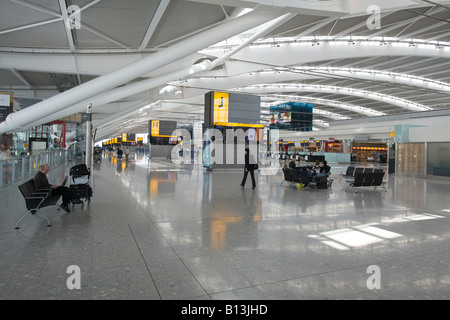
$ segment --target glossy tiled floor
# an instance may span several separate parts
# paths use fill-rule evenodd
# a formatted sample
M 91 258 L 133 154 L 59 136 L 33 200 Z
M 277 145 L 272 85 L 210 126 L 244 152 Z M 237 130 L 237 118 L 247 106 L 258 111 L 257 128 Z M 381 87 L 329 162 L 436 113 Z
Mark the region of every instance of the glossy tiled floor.
M 288 299 L 450 299 L 450 180 L 389 176 L 386 193 L 382 190 L 362 189 L 357 193 L 343 191 L 346 185 L 338 175 L 348 164 L 331 164 L 335 179 L 331 190 L 298 190 L 285 183 L 281 186 L 282 174 L 257 176 L 257 189 L 253 191 L 249 180 L 245 189 L 239 187 L 243 171 L 234 169 L 206 172 L 200 167 L 181 168 L 167 161 L 148 161 L 140 158 L 127 163 L 108 157 L 94 167 L 92 185 L 94 193 L 91 203 L 82 210 L 78 204 L 69 215 L 52 207 L 42 210 L 52 221 L 52 228 L 36 218 L 26 220 L 18 231 L 13 228 L 26 209 L 16 184 L 0 191 L 0 299 L 7 299 L 253 299 L 257 300 Z M 67 286 L 71 275 L 67 268 L 73 265 L 80 267 L 81 289 L 69 290 Z M 50 182 L 60 182 L 74 163 L 52 169 L 49 175 Z M 380 289 L 369 289 L 378 284 Z

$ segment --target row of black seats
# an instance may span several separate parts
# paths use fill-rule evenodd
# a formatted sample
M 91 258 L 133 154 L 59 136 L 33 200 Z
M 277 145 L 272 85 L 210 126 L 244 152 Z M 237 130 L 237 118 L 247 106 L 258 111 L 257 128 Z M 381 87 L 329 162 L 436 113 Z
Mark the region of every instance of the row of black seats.
M 308 188 L 314 188 L 319 189 L 331 187 L 332 179 L 328 179 L 327 176 L 324 176 L 316 179 L 315 176 L 310 177 L 306 171 L 289 168 L 283 168 L 284 179 L 281 184 L 283 186 L 284 182 L 295 183 L 295 184 L 299 183 L 304 185 L 305 190 L 308 190 Z
M 380 172 L 384 172 L 383 169 L 373 168 L 365 167 L 367 168 L 349 166 L 347 169 L 345 175 L 343 172 L 342 174 L 344 178 L 350 177 L 354 177 L 356 174 L 361 173 L 369 173 Z
M 40 219 L 47 221 L 47 226 L 50 227 L 51 225 L 49 219 L 44 215 L 39 215 L 41 209 L 48 206 L 55 206 L 61 197 L 61 195 L 56 195 L 52 194 L 51 189 L 36 189 L 33 178 L 20 185 L 19 189 L 22 194 L 24 198 L 27 210 L 28 210 L 22 218 L 17 221 L 15 229 L 20 229 L 19 225 L 29 216 L 34 216 Z M 67 175 L 62 185 L 66 185 L 68 179 Z
M 356 187 L 374 187 L 373 191 L 378 187 L 382 187 L 386 193 L 385 182 L 384 184 L 383 180 L 385 173 L 382 169 L 377 169 L 377 171 L 369 172 L 358 172 L 353 176 L 346 177 L 347 185 L 345 191 L 347 191 L 348 187 L 351 187 L 356 194 Z

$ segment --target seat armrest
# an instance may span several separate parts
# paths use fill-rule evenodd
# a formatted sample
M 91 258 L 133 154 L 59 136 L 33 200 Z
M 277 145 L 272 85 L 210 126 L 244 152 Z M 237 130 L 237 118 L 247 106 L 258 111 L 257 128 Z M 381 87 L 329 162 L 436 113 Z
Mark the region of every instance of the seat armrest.
M 33 197 L 25 197 L 25 200 L 36 199 L 45 199 L 46 197 L 39 196 L 41 197 L 35 196 L 31 196 Z
M 33 195 L 45 195 L 45 196 L 49 194 L 48 192 L 34 192 L 30 194 Z

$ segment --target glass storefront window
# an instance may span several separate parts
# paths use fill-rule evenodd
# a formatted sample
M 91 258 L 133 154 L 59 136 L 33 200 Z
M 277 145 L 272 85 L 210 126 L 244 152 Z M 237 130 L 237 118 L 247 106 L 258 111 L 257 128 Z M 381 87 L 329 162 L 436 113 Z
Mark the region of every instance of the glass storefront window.
M 435 143 L 428 143 L 427 150 L 427 175 L 444 176 L 450 176 L 450 142 L 439 142 Z

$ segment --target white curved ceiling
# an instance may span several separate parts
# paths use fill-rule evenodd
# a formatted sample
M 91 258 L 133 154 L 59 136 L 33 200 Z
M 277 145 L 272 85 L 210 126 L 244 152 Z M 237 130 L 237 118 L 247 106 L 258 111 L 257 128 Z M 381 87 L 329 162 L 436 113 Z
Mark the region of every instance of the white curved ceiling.
M 2 0 L 0 15 L 0 92 L 14 92 L 15 104 L 22 107 L 40 101 L 43 109 L 48 99 L 161 51 L 168 50 L 174 45 L 246 13 L 246 8 L 262 11 L 278 11 L 278 16 L 291 15 L 274 27 L 264 29 L 265 25 L 223 40 L 218 33 L 216 44 L 198 50 L 125 83 L 117 91 L 130 93 L 106 100 L 110 92 L 100 92 L 88 99 L 99 102 L 93 106 L 94 119 L 99 131 L 97 138 L 109 138 L 125 132 L 146 132 L 148 119 L 172 119 L 184 124 L 203 119 L 204 94 L 211 90 L 236 91 L 261 95 L 265 104 L 291 98 L 314 102 L 314 117 L 319 128 L 326 128 L 333 118 L 357 118 L 386 114 L 413 112 L 419 108 L 434 109 L 449 108 L 450 62 L 450 1 L 401 0 L 397 1 L 364 1 L 342 0 L 317 1 L 305 0 L 294 1 L 280 0 L 266 1 L 258 0 L 163 0 L 159 1 L 137 0 Z M 42 119 L 37 115 L 33 125 L 44 123 L 82 111 L 73 105 Z M 69 6 L 81 7 L 79 29 L 66 27 Z M 211 68 L 189 72 L 191 66 L 217 59 L 221 62 Z M 143 84 L 148 79 L 145 91 L 127 90 L 132 83 L 136 87 Z M 370 11 L 374 3 L 381 13 Z M 262 112 L 262 120 L 267 121 L 267 112 Z M 188 73 L 182 75 L 178 72 L 185 69 Z

